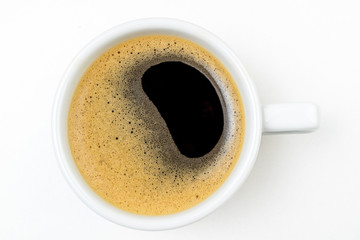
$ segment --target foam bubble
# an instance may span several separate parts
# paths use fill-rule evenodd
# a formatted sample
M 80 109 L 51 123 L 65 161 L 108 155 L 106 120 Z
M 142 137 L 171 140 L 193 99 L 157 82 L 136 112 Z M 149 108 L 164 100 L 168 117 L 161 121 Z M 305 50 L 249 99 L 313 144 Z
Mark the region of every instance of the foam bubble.
M 133 213 L 147 215 L 160 215 L 176 213 L 194 206 L 208 197 L 221 186 L 231 172 L 240 154 L 244 136 L 244 128 L 243 109 L 240 95 L 232 78 L 225 68 L 216 58 L 203 48 L 189 41 L 173 36 L 154 35 L 136 38 L 123 42 L 107 51 L 96 60 L 83 76 L 74 94 L 69 111 L 68 128 L 69 141 L 73 157 L 84 179 L 96 193 L 108 202 L 119 208 Z M 198 158 L 188 158 L 179 152 L 162 117 L 142 89 L 141 78 L 144 72 L 151 66 L 165 61 L 181 61 L 198 69 L 210 79 L 221 97 L 224 115 L 224 127 L 223 134 L 218 143 L 210 153 Z

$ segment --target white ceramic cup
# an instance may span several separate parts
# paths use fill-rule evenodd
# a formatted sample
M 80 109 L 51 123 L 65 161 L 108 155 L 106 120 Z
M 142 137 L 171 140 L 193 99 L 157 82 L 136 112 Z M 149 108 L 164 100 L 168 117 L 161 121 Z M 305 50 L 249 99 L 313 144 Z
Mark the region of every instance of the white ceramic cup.
M 119 25 L 105 32 L 96 38 L 83 48 L 67 69 L 58 90 L 54 106 L 52 124 L 54 148 L 63 175 L 79 198 L 91 209 L 100 215 L 115 223 L 132 228 L 144 230 L 162 230 L 180 227 L 196 221 L 211 213 L 233 195 L 247 178 L 256 160 L 262 134 L 269 133 L 309 132 L 318 128 L 318 112 L 316 106 L 308 103 L 292 104 L 261 105 L 254 85 L 236 55 L 218 38 L 202 28 L 183 21 L 171 19 L 143 19 Z M 110 48 L 126 40 L 140 36 L 153 34 L 173 35 L 187 39 L 200 45 L 206 49 L 219 59 L 230 73 L 235 81 L 240 92 L 244 104 L 246 125 L 244 143 L 241 154 L 231 174 L 221 187 L 208 198 L 192 208 L 175 214 L 160 216 L 148 216 L 138 215 L 123 211 L 113 206 L 102 199 L 89 187 L 80 174 L 72 157 L 68 141 L 67 128 L 68 111 L 73 94 L 82 76 L 89 66 L 104 52 Z

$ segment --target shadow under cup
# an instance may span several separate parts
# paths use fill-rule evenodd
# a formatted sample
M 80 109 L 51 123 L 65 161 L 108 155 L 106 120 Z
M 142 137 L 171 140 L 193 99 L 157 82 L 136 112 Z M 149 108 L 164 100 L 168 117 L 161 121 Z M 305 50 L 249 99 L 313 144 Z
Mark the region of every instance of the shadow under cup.
M 65 72 L 55 100 L 52 123 L 54 148 L 63 175 L 79 198 L 91 209 L 100 215 L 113 222 L 128 227 L 145 230 L 164 230 L 183 226 L 196 221 L 209 214 L 226 201 L 244 182 L 252 167 L 256 158 L 262 133 L 261 110 L 256 91 L 245 70 L 236 56 L 221 40 L 202 28 L 186 22 L 170 19 L 145 19 L 131 22 L 117 26 L 103 33 L 87 45 L 76 57 Z M 192 208 L 178 213 L 161 216 L 146 216 L 129 213 L 113 206 L 102 199 L 92 190 L 82 177 L 72 157 L 67 134 L 68 114 L 72 97 L 79 82 L 84 73 L 95 60 L 107 50 L 121 42 L 145 35 L 172 35 L 187 39 L 203 47 L 215 56 L 226 68 L 234 79 L 240 93 L 244 107 L 246 124 L 244 141 L 241 154 L 232 172 L 222 186 L 208 198 Z

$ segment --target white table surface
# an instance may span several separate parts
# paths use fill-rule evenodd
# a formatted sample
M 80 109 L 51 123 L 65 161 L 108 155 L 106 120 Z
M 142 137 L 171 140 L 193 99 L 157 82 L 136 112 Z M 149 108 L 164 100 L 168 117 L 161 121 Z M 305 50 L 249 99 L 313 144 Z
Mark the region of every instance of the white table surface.
M 122 1 L 44 1 L 35 0 L 31 1 L 0 1 L 0 162 L 0 239 L 227 239 L 360 239 L 360 1 L 296 0 L 197 1 L 193 0 L 171 1 L 166 0 Z M 146 232 L 129 229 L 114 224 L 93 213 L 73 193 L 59 171 L 52 147 L 50 118 L 54 96 L 63 72 L 76 53 L 91 39 L 108 28 L 123 22 L 139 18 L 163 16 L 184 19 L 207 28 L 225 41 L 241 59 L 258 88 L 262 103 L 275 103 L 305 101 L 317 103 L 321 111 L 321 127 L 316 133 L 301 135 L 264 136 L 258 158 L 251 175 L 241 189 L 226 203 L 211 215 L 192 225 L 179 229 L 161 232 Z

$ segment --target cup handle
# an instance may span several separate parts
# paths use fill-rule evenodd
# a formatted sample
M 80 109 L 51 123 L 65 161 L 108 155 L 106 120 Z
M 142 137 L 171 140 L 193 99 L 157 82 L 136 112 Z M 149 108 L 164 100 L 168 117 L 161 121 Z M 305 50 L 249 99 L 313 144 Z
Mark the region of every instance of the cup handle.
M 311 103 L 294 103 L 290 104 L 269 104 L 263 106 L 263 134 L 269 134 L 292 133 L 307 133 L 311 132 L 315 130 L 319 127 L 319 113 L 318 109 L 316 105 Z

